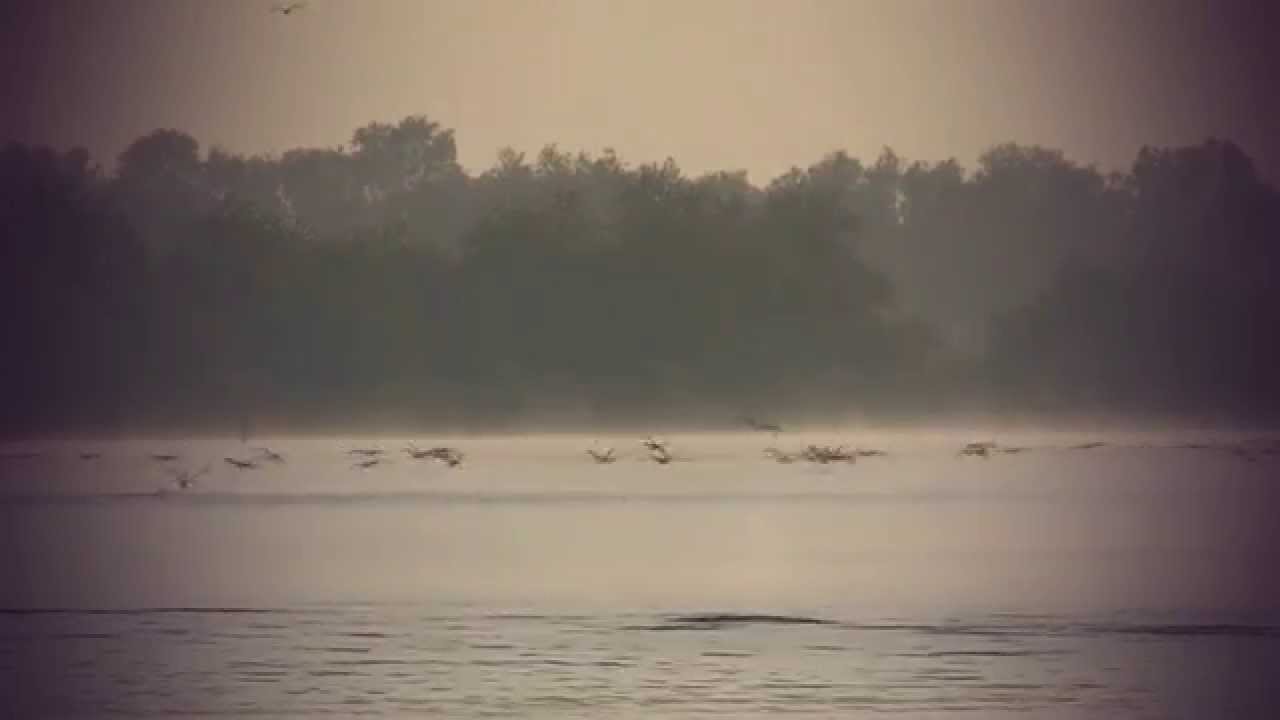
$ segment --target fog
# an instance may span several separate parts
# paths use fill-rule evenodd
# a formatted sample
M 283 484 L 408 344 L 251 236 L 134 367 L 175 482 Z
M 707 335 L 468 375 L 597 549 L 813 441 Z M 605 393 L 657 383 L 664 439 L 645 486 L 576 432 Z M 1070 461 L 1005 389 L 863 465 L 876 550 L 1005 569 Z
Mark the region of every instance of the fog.
M 1243 151 L 1226 139 L 1178 148 L 1143 148 L 1127 173 L 1106 175 L 1043 147 L 1003 143 L 985 152 L 976 167 L 901 158 L 891 150 L 864 161 L 839 150 L 757 187 L 741 173 L 686 174 L 675 161 L 636 165 L 612 152 L 571 154 L 550 145 L 531 158 L 508 148 L 484 173 L 468 173 L 458 164 L 455 132 L 422 115 L 356 128 L 349 149 L 296 149 L 278 156 L 245 156 L 207 149 L 181 130 L 157 130 L 136 139 L 107 172 L 86 153 L 10 144 L 0 154 L 0 185 L 5 193 L 2 332 L 12 348 L 0 361 L 7 402 L 0 414 L 9 431 L 169 429 L 223 432 L 352 430 L 727 429 L 755 416 L 791 425 L 1095 421 L 1234 426 L 1273 422 L 1280 394 L 1277 328 L 1280 200 Z
M 16 3 L 4 22 L 0 167 L 0 330 L 9 349 L 0 360 L 0 432 L 269 432 L 731 429 L 749 415 L 791 426 L 1065 425 L 1246 426 L 1273 423 L 1280 400 L 1277 287 L 1279 214 L 1267 8 L 1249 3 L 1036 3 L 1000 2 L 614 3 L 606 13 L 592 3 L 312 2 L 286 15 L 256 0 L 216 3 L 131 0 L 102 6 L 68 2 Z
M 256 0 L 20 1 L 0 12 L 0 616 L 0 706 L 26 717 L 375 714 L 451 716 L 765 717 L 783 710 L 1037 717 L 1272 717 L 1268 668 L 1280 657 L 1280 583 L 1275 580 L 1280 344 L 1280 115 L 1270 85 L 1274 7 L 1244 2 L 805 1 L 319 0 L 282 6 Z

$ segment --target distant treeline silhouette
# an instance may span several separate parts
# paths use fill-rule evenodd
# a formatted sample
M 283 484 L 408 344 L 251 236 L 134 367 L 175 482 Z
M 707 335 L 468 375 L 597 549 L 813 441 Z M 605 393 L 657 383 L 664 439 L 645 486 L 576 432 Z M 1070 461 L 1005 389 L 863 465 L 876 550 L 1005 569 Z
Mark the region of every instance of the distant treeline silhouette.
M 774 417 L 921 417 L 969 410 L 1272 419 L 1280 405 L 1280 286 L 1280 198 L 1233 143 L 1211 140 L 1194 147 L 1142 150 L 1128 173 L 1107 176 L 1043 148 L 1007 144 L 987 151 L 971 173 L 954 162 L 909 163 L 887 150 L 870 166 L 839 151 L 758 188 L 733 171 L 688 177 L 672 162 L 629 166 L 611 151 L 592 157 L 547 147 L 531 160 L 509 149 L 483 174 L 470 175 L 458 165 L 453 133 L 420 116 L 393 125 L 373 123 L 356 131 L 348 148 L 291 150 L 275 158 L 207 151 L 178 130 L 158 130 L 133 142 L 107 174 L 81 149 L 64 152 L 11 144 L 0 151 L 3 310 L 0 417 L 9 431 L 154 425 L 235 427 L 246 416 L 279 423 L 353 424 L 374 421 L 487 428 L 532 416 L 593 424 L 660 418 L 695 420 L 764 412 Z

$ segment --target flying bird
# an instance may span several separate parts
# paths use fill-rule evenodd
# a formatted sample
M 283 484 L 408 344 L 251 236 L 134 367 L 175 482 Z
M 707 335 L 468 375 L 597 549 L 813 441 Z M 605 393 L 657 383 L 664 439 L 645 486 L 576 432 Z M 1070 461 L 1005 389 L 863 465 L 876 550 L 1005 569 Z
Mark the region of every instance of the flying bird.
M 650 453 L 653 460 L 659 464 L 664 465 L 669 464 L 673 459 L 670 453 L 664 447 L 658 446 L 660 447 L 650 448 Z
M 363 461 L 357 462 L 353 467 L 353 469 L 368 469 L 381 463 L 383 461 L 375 457 Z
M 255 469 L 259 466 L 252 460 L 243 460 L 227 457 L 223 461 L 241 470 L 251 469 Z
M 766 448 L 763 452 L 768 457 L 780 463 L 787 464 L 794 462 L 795 456 L 784 452 L 776 448 Z
M 403 449 L 411 458 L 419 460 L 423 459 L 434 458 L 434 454 L 433 450 L 422 450 L 411 445 Z
M 203 468 L 193 473 L 187 470 L 170 469 L 169 471 L 174 477 L 174 483 L 179 490 L 187 490 L 194 487 L 196 480 L 201 476 L 209 472 L 210 466 L 206 464 Z
M 990 453 L 997 448 L 996 442 L 975 442 L 969 443 L 957 454 L 960 456 L 976 456 L 987 460 L 990 456 Z
M 284 4 L 278 4 L 272 7 L 272 12 L 287 16 L 306 7 L 306 3 L 301 1 Z
M 177 459 L 178 455 L 174 454 L 160 453 L 153 453 L 151 456 L 152 459 L 159 462 L 169 462 Z
M 285 461 L 284 457 L 280 454 L 268 448 L 253 448 L 258 451 L 261 459 L 283 464 Z
M 843 446 L 835 447 L 827 446 L 809 445 L 801 454 L 804 459 L 821 464 L 827 464 L 831 462 L 842 461 L 851 463 L 856 462 L 857 455 L 846 451 Z
M 586 451 L 593 459 L 597 464 L 609 464 L 615 462 L 617 458 L 613 448 L 604 448 L 601 452 L 594 449 L 587 449 Z
M 435 459 L 444 462 L 452 467 L 460 464 L 463 456 L 461 452 L 453 448 L 439 446 L 424 450 L 417 448 L 415 445 L 411 444 L 403 450 L 412 458 L 417 460 L 428 459 Z
M 461 464 L 464 455 L 457 449 L 446 447 L 436 447 L 427 451 L 426 456 L 439 460 L 450 467 L 455 467 Z
M 671 453 L 667 442 L 650 436 L 640 443 L 649 451 L 651 457 L 654 461 L 664 465 L 670 463 L 674 459 Z
M 656 439 L 652 437 L 647 437 L 641 444 L 646 448 L 653 452 L 666 452 L 668 443 L 662 440 Z

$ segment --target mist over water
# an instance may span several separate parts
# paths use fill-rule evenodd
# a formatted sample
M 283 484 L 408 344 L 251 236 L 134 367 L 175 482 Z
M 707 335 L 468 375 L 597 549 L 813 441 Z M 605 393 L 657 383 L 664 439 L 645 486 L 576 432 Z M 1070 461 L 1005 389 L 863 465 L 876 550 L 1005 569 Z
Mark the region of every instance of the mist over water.
M 6 700 L 36 716 L 95 717 L 113 710 L 163 718 L 206 712 L 294 717 L 357 707 L 390 717 L 434 713 L 463 718 L 505 711 L 532 717 L 699 717 L 720 712 L 749 717 L 786 710 L 896 710 L 927 718 L 967 710 L 1048 717 L 1183 716 L 1230 707 L 1259 718 L 1267 700 L 1263 668 L 1280 657 L 1280 588 L 1273 578 L 1276 456 L 1266 438 L 1227 434 L 1005 434 L 993 439 L 1022 453 L 957 458 L 974 433 L 873 432 L 667 435 L 676 462 L 654 464 L 634 436 L 279 437 L 248 441 L 206 438 L 8 446 L 0 491 L 0 515 L 9 538 L 0 597 L 0 657 L 23 683 L 10 684 Z M 775 464 L 761 450 L 820 443 L 883 449 L 889 454 L 846 464 Z M 454 445 L 466 454 L 459 468 L 409 458 L 401 449 L 410 442 Z M 256 446 L 269 446 L 287 461 L 240 472 L 221 459 L 251 456 Z M 175 491 L 163 466 L 197 467 L 213 466 L 189 491 Z M 350 448 L 384 448 L 388 460 L 370 469 L 354 469 Z M 621 452 L 616 464 L 596 465 L 584 450 L 606 445 Z M 1236 446 L 1259 449 L 1252 461 L 1230 451 Z
M 0 162 L 0 717 L 764 717 L 793 711 L 839 717 L 1272 718 L 1280 704 L 1269 669 L 1280 664 L 1280 485 L 1280 196 L 1266 3 L 782 2 L 350 2 L 18 0 L 0 27 Z
M 179 129 L 159 129 L 134 140 L 109 174 L 85 152 L 8 144 L 0 148 L 3 247 L 1 329 L 13 349 L 0 358 L 1 432 L 224 431 L 248 423 L 283 432 L 406 427 L 487 432 L 592 427 L 721 428 L 743 413 L 839 425 L 850 421 L 920 423 L 984 414 L 1053 423 L 1066 416 L 1229 425 L 1275 422 L 1280 403 L 1277 271 L 1280 197 L 1240 147 L 1226 140 L 1140 151 L 1126 174 L 1106 175 L 1047 147 L 1009 143 L 992 146 L 971 170 L 951 161 L 909 161 L 887 148 L 873 161 L 837 149 L 758 186 L 736 170 L 687 176 L 675 159 L 634 166 L 613 152 L 573 154 L 550 144 L 534 157 L 504 148 L 491 168 L 477 175 L 459 166 L 454 131 L 422 114 L 356 128 L 348 148 L 299 148 L 277 156 L 249 157 L 209 148 Z

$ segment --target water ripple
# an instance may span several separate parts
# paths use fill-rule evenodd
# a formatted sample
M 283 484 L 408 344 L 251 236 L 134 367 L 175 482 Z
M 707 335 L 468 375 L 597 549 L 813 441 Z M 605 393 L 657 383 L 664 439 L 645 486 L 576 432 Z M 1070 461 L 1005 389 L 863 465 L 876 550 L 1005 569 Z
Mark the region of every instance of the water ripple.
M 453 717 L 645 714 L 659 711 L 678 717 L 717 714 L 739 716 L 791 712 L 874 711 L 913 715 L 979 712 L 988 717 L 1069 711 L 1069 717 L 1158 713 L 1161 694 L 1175 691 L 1151 667 L 1178 678 L 1206 642 L 1248 642 L 1258 666 L 1280 659 L 1280 641 L 1273 627 L 1222 623 L 1171 624 L 1138 617 L 1109 622 L 1081 618 L 996 615 L 935 621 L 834 619 L 805 614 L 712 612 L 672 614 L 571 615 L 550 613 L 468 613 L 430 616 L 414 609 L 356 606 L 315 609 L 179 608 L 37 612 L 12 611 L 0 617 L 0 654 L 6 668 L 29 667 L 58 686 L 58 694 L 42 695 L 35 685 L 0 690 L 0 700 L 30 711 L 27 715 L 95 716 L 105 710 L 138 717 L 209 715 L 298 717 L 420 713 Z M 730 632 L 632 632 L 635 627 L 654 629 L 734 629 Z M 278 642 L 305 627 L 305 645 Z

